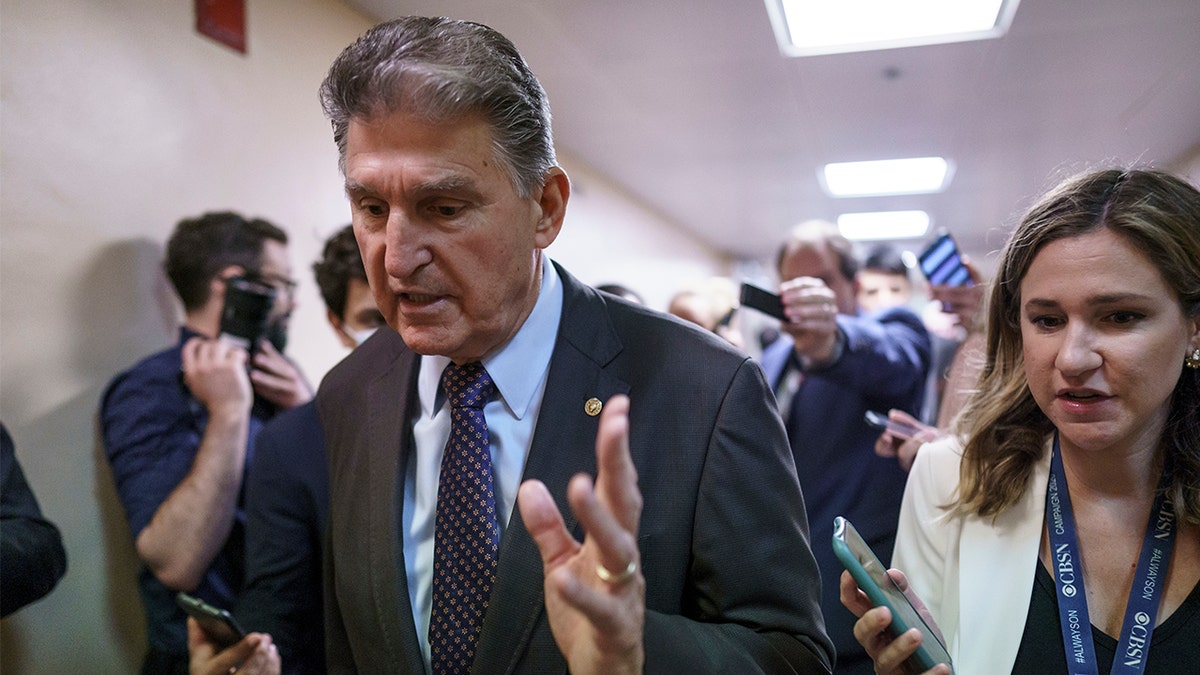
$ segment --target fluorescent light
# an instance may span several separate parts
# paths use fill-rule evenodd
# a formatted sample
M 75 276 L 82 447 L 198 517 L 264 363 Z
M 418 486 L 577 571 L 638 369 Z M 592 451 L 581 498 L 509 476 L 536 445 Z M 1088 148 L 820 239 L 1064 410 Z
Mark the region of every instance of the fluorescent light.
M 899 211 L 848 213 L 838 216 L 837 224 L 842 235 L 852 240 L 868 240 L 914 238 L 924 236 L 928 231 L 930 219 L 925 211 L 917 210 Z
M 1008 29 L 1019 0 L 839 0 L 765 0 L 781 51 L 787 56 L 802 56 L 874 50 L 993 38 L 1003 35 Z
M 827 193 L 835 197 L 930 193 L 942 191 L 948 183 L 949 163 L 941 157 L 915 158 L 836 163 L 826 164 L 819 177 Z

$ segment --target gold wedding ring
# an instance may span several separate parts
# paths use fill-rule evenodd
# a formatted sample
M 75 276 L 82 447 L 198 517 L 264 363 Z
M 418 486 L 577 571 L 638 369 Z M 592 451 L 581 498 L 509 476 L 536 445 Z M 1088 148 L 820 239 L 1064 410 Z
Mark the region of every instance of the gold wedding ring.
M 610 584 L 619 585 L 631 579 L 634 575 L 637 569 L 637 561 L 631 560 L 626 568 L 620 572 L 614 572 L 609 570 L 601 563 L 597 563 L 595 570 L 598 577 L 603 581 Z

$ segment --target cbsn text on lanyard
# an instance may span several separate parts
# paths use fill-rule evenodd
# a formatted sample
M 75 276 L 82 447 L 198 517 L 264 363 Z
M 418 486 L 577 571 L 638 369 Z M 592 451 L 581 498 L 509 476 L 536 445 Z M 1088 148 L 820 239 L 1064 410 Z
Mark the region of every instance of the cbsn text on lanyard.
M 1051 468 L 1047 492 L 1046 515 L 1063 640 L 1070 673 L 1084 675 L 1098 672 L 1084 585 L 1077 535 L 1061 457 L 1057 432 L 1053 446 Z M 1134 578 L 1111 672 L 1116 673 L 1142 673 L 1148 656 L 1160 596 L 1175 537 L 1175 519 L 1172 505 L 1160 490 L 1154 502 Z

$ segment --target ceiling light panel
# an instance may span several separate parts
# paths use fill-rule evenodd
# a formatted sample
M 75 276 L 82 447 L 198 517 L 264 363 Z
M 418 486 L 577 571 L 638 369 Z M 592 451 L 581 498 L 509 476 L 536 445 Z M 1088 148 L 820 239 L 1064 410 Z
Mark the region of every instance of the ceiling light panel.
M 849 197 L 933 193 L 943 191 L 949 183 L 950 165 L 944 158 L 938 157 L 915 158 L 833 163 L 824 166 L 818 177 L 824 190 L 832 197 Z
M 837 225 L 843 236 L 856 241 L 870 240 L 915 238 L 924 236 L 929 231 L 930 217 L 924 210 L 902 211 L 848 213 L 838 216 Z
M 1005 34 L 1020 0 L 909 0 L 902 2 L 894 0 L 765 0 L 781 51 L 787 56 L 804 56 L 885 49 L 993 38 Z

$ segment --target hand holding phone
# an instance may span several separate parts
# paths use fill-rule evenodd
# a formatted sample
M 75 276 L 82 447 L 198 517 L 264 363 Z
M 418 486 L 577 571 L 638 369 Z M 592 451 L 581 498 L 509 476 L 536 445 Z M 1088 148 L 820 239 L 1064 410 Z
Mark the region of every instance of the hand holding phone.
M 869 424 L 881 430 L 886 430 L 894 436 L 904 439 L 912 438 L 922 431 L 920 428 L 893 420 L 886 414 L 868 410 L 864 416 L 865 421 Z
M 918 672 L 923 672 L 942 662 L 953 667 L 951 658 L 939 634 L 924 620 L 905 594 L 888 573 L 886 569 L 849 521 L 839 516 L 834 521 L 833 550 L 859 587 L 875 607 L 886 606 L 891 614 L 890 630 L 894 636 L 899 636 L 916 626 L 920 631 L 922 638 L 921 643 L 906 663 Z
M 211 639 L 223 649 L 240 641 L 246 634 L 230 613 L 226 610 L 215 607 L 185 593 L 179 592 L 176 597 L 176 602 L 187 614 L 195 619 L 205 633 Z

